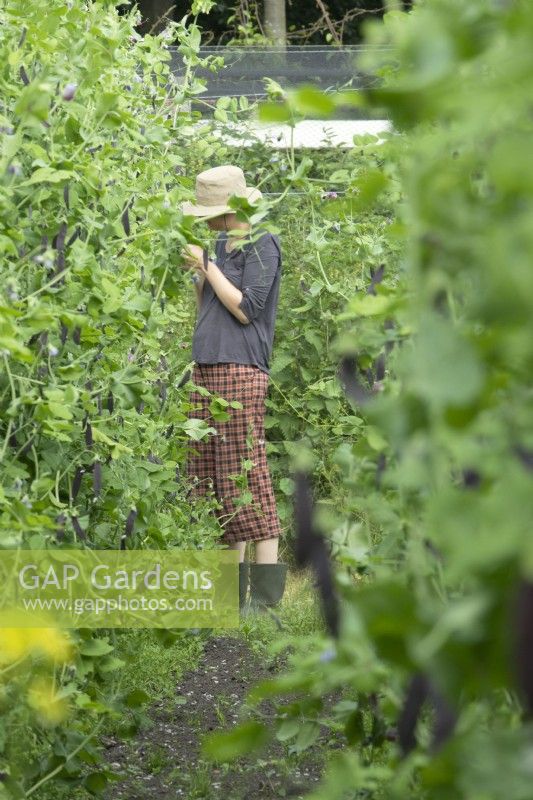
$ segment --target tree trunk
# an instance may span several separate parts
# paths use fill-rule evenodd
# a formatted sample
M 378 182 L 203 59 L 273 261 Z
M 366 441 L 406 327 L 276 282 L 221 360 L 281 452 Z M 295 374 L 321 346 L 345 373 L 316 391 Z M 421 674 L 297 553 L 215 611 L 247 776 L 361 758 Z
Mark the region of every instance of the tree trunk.
M 264 23 L 266 35 L 277 45 L 284 47 L 286 46 L 286 15 L 285 0 L 264 0 Z

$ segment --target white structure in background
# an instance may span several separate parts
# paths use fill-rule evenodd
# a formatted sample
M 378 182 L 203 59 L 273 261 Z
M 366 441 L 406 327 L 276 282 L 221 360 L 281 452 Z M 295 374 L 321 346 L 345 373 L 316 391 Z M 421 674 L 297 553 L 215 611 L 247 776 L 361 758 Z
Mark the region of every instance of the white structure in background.
M 351 148 L 354 144 L 354 136 L 365 135 L 379 136 L 392 130 L 391 124 L 386 120 L 305 120 L 295 124 L 294 129 L 285 124 L 268 124 L 256 122 L 249 122 L 247 126 L 227 123 L 224 130 L 216 131 L 217 135 L 221 136 L 228 145 L 241 146 L 252 146 L 257 139 L 274 149 L 285 149 L 291 147 L 291 139 L 293 148 L 325 148 L 330 147 Z M 230 133 L 235 130 L 235 137 Z M 246 136 L 248 130 L 251 136 Z

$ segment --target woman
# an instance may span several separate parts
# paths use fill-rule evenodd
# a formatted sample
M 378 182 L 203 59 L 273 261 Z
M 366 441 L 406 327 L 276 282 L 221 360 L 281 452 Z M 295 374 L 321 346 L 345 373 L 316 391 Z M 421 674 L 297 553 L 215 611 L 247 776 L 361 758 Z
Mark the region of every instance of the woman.
M 216 263 L 209 261 L 200 247 L 189 245 L 185 262 L 197 271 L 196 289 L 198 312 L 192 343 L 193 382 L 228 401 L 240 401 L 243 409 L 225 408 L 231 418 L 223 422 L 210 419 L 209 404 L 212 400 L 193 391 L 191 400 L 202 407 L 191 412 L 189 416 L 206 419 L 218 431 L 206 441 L 195 442 L 187 463 L 187 474 L 193 482 L 193 492 L 199 495 L 212 488 L 221 507 L 216 513 L 223 529 L 222 539 L 230 548 L 239 550 L 239 606 L 241 610 L 258 610 L 278 604 L 284 593 L 287 565 L 277 561 L 280 526 L 265 450 L 264 413 L 281 275 L 281 255 L 278 238 L 268 232 L 250 238 L 251 224 L 238 220 L 228 203 L 231 196 L 245 197 L 252 206 L 263 196 L 258 189 L 247 187 L 242 169 L 226 164 L 200 173 L 196 180 L 196 204 L 184 203 L 183 213 L 205 220 L 211 229 L 220 231 L 216 244 Z M 245 561 L 246 542 L 255 542 L 256 563 Z M 248 578 L 250 582 L 250 603 L 245 607 Z M 238 500 L 244 492 L 249 502 L 244 504 Z

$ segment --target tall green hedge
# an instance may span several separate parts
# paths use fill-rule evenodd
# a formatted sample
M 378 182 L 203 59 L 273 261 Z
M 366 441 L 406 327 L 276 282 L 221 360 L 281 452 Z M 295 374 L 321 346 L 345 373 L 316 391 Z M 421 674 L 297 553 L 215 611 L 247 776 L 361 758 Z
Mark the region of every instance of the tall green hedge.
M 390 274 L 386 257 L 383 275 L 374 275 L 372 290 L 355 291 L 341 314 L 348 327 L 336 341 L 345 389 L 362 421 L 358 435 L 339 452 L 345 486 L 352 489 L 353 505 L 342 526 L 336 518 L 315 514 L 315 525 L 335 544 L 340 621 L 323 640 L 294 638 L 293 672 L 256 688 L 255 699 L 301 689 L 299 700 L 281 706 L 275 734 L 299 753 L 315 741 L 325 721 L 346 740 L 311 800 L 357 797 L 438 800 L 528 800 L 532 795 L 533 635 L 533 420 L 532 389 L 533 339 L 533 196 L 531 86 L 533 79 L 533 7 L 529 1 L 421 0 L 410 15 L 393 11 L 381 22 L 367 27 L 367 43 L 391 46 L 371 62 L 384 78 L 382 85 L 361 95 L 359 103 L 388 112 L 397 131 L 387 155 L 397 165 L 401 188 L 392 233 L 404 240 L 405 254 L 394 281 L 380 280 Z M 387 167 L 352 177 L 348 196 L 333 201 L 341 223 L 353 220 L 394 185 Z M 333 686 L 347 693 L 327 717 L 320 698 Z M 308 523 L 310 509 L 301 502 L 299 543 L 314 543 Z M 376 546 L 362 511 L 379 524 L 382 539 Z M 322 570 L 319 581 L 331 612 L 331 594 Z M 309 95 L 288 97 L 289 110 L 297 108 Z M 237 730 L 231 740 L 242 749 Z
M 200 545 L 213 534 L 213 525 L 191 521 L 179 472 L 187 440 L 203 435 L 202 425 L 195 427 L 186 419 L 187 395 L 176 385 L 190 353 L 184 335 L 191 317 L 179 298 L 188 296 L 187 277 L 179 268 L 181 247 L 189 236 L 178 207 L 192 183 L 184 174 L 183 146 L 188 146 L 194 135 L 185 101 L 199 88 L 191 76 L 180 86 L 170 77 L 165 39 L 136 34 L 134 13 L 119 15 L 113 4 L 51 1 L 27 4 L 13 0 L 2 5 L 0 128 L 3 154 L 0 166 L 1 248 L 0 341 L 2 368 L 0 375 L 1 546 L 46 546 L 50 541 L 87 542 L 92 546 L 119 547 L 130 516 L 127 546 Z M 194 22 L 174 26 L 173 33 L 190 64 L 194 64 L 201 35 Z
M 196 139 L 186 101 L 201 88 L 190 71 L 179 86 L 170 76 L 167 43 L 175 39 L 191 68 L 197 61 L 200 32 L 193 17 L 178 24 L 161 37 L 141 37 L 135 32 L 136 12 L 119 13 L 114 3 L 54 0 L 5 0 L 0 9 L 0 548 L 89 547 L 93 548 L 214 547 L 220 532 L 209 513 L 210 503 L 196 504 L 193 518 L 181 472 L 187 443 L 206 434 L 206 424 L 187 419 L 188 391 L 177 384 L 190 357 L 191 291 L 187 274 L 179 268 L 183 243 L 194 239 L 179 210 L 180 201 L 190 194 L 191 180 L 185 173 L 184 150 Z M 120 691 L 121 660 L 115 656 L 115 632 L 72 631 L 68 641 L 58 630 L 0 628 L 0 797 L 38 797 L 42 787 L 57 780 L 95 792 L 104 787 L 109 773 L 99 769 L 94 737 L 109 715 L 119 715 L 125 735 L 139 724 L 138 707 L 148 699 L 141 691 Z M 204 136 L 199 151 L 212 147 Z

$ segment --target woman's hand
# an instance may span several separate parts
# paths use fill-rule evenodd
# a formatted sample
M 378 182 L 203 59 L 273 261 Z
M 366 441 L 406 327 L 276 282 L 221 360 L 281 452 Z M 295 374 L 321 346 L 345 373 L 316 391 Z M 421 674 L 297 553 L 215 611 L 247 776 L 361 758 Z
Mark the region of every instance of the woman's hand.
M 201 275 L 205 275 L 203 264 L 203 249 L 197 245 L 192 244 L 188 244 L 183 252 L 185 263 L 187 267 L 196 269 Z

